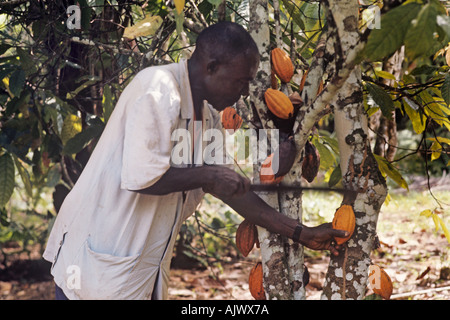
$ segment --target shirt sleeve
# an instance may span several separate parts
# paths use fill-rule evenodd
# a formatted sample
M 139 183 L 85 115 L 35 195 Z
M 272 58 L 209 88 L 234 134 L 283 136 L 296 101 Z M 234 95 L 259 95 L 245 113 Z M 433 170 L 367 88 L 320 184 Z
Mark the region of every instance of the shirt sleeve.
M 147 93 L 139 97 L 127 111 L 127 115 L 125 127 L 125 131 L 121 177 L 121 188 L 131 190 L 140 190 L 149 187 L 158 181 L 161 176 L 169 169 L 172 144 L 170 137 L 172 132 L 176 126 L 178 121 L 180 109 L 179 98 L 178 99 L 169 93 L 153 92 Z

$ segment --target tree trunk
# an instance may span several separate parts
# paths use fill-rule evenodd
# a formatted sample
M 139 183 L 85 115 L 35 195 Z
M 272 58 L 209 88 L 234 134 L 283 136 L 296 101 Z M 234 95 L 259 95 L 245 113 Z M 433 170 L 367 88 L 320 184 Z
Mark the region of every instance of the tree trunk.
M 303 252 L 301 246 L 293 246 L 290 240 L 284 238 L 279 235 L 270 233 L 265 229 L 258 227 L 258 233 L 261 249 L 261 258 L 263 267 L 265 292 L 268 299 L 286 300 L 305 296 L 302 292 L 303 282 L 293 282 L 292 279 L 302 279 L 303 273 Z M 260 127 L 264 129 L 275 129 L 274 123 L 267 115 L 267 109 L 264 102 L 264 92 L 270 85 L 271 66 L 270 61 L 270 40 L 268 0 L 251 0 L 249 4 L 250 8 L 250 16 L 249 31 L 259 48 L 261 61 L 257 75 L 250 88 L 251 107 L 254 113 L 253 118 L 258 118 Z M 299 194 L 295 195 L 260 192 L 259 196 L 273 208 L 291 216 L 301 215 L 301 198 Z M 256 163 L 254 167 L 254 178 L 258 180 L 260 168 L 260 163 Z M 286 201 L 286 198 L 292 199 Z
M 351 74 L 357 62 L 357 56 L 362 47 L 357 40 L 344 38 L 350 27 L 357 35 L 358 5 L 356 1 L 333 3 L 334 9 L 328 11 L 328 19 L 331 24 L 323 35 L 310 67 L 303 92 L 303 98 L 304 104 L 298 113 L 294 127 L 294 138 L 298 152 L 296 161 L 289 174 L 285 176 L 282 183 L 286 183 L 300 185 L 301 173 L 301 162 L 305 144 L 316 121 L 320 119 L 322 112 L 332 101 Z M 303 247 L 290 240 L 268 232 L 262 228 L 258 228 L 264 277 L 264 285 L 267 299 L 305 299 L 305 292 L 303 278 Z M 267 114 L 267 108 L 264 103 L 264 92 L 270 85 L 270 33 L 268 19 L 268 0 L 250 0 L 250 15 L 249 32 L 258 44 L 261 57 L 261 63 L 255 80 L 250 88 L 251 108 L 253 112 L 253 119 L 257 118 L 259 122 L 258 127 L 266 129 L 274 129 L 274 124 Z M 260 193 L 261 198 L 274 208 L 287 215 L 301 222 L 302 214 L 301 192 L 285 192 L 278 194 Z M 337 28 L 331 13 L 335 10 L 341 10 L 340 5 L 345 8 L 344 12 L 348 13 L 349 7 L 356 10 L 356 14 L 352 11 L 352 15 L 340 17 L 345 19 L 340 21 L 340 29 Z M 329 75 L 329 81 L 326 88 L 317 96 L 317 90 L 320 82 L 325 72 Z M 254 178 L 258 181 L 260 162 L 254 166 Z M 350 39 L 350 43 L 340 43 Z M 373 162 L 370 168 L 375 168 Z
M 345 245 L 340 255 L 331 257 L 330 262 L 323 289 L 322 299 L 360 299 L 364 297 L 368 276 L 368 268 L 371 262 L 370 257 L 376 234 L 376 228 L 379 212 L 387 193 L 385 181 L 372 154 L 368 137 L 367 115 L 364 110 L 360 68 L 356 67 L 333 101 L 335 121 L 335 128 L 338 139 L 344 188 L 360 191 L 355 199 L 344 198 L 343 203 L 352 205 L 356 218 L 356 226 L 355 231 L 350 239 Z M 343 1 L 331 0 L 329 8 L 334 18 L 339 35 L 339 48 L 345 56 L 360 40 L 357 28 L 358 16 L 358 1 Z

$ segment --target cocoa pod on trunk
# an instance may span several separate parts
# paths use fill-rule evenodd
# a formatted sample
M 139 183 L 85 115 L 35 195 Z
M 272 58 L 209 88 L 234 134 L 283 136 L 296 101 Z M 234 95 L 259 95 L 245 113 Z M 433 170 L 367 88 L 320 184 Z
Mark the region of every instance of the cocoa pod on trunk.
M 252 296 L 257 300 L 266 300 L 264 288 L 263 283 L 263 275 L 262 264 L 261 262 L 257 262 L 257 263 L 252 269 L 250 272 L 249 281 L 249 289 Z
M 256 226 L 248 221 L 249 220 L 244 219 L 238 227 L 236 234 L 236 245 L 238 249 L 244 257 L 247 257 L 250 252 L 253 248 L 258 239 L 258 236 Z
M 311 183 L 314 180 L 318 173 L 320 165 L 320 156 L 317 150 L 314 146 L 310 141 L 307 141 L 305 145 L 305 152 L 303 161 L 302 166 L 302 175 L 307 181 Z

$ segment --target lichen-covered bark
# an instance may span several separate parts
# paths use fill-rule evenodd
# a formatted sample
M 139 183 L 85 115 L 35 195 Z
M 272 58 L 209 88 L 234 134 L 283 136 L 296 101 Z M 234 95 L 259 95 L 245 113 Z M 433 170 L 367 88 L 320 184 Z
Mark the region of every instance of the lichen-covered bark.
M 267 298 L 281 300 L 305 299 L 305 292 L 303 278 L 303 247 L 286 238 L 268 232 L 262 228 L 258 227 L 258 233 L 261 249 L 261 257 L 264 275 L 264 285 Z M 266 129 L 274 129 L 274 123 L 267 115 L 267 108 L 264 102 L 264 92 L 270 85 L 270 75 L 271 71 L 270 56 L 271 45 L 270 40 L 268 0 L 251 0 L 250 5 L 250 16 L 249 31 L 259 47 L 261 58 L 259 69 L 255 80 L 250 88 L 251 105 L 253 113 L 259 118 L 259 127 Z M 288 216 L 301 221 L 302 206 L 301 201 L 301 193 L 290 191 L 288 192 L 273 193 L 260 192 L 259 196 L 275 209 Z M 301 173 L 301 163 L 297 162 L 292 168 L 290 173 L 283 178 L 285 183 L 300 185 Z M 259 178 L 260 162 L 254 168 L 254 181 Z M 289 88 L 284 85 L 283 92 L 288 92 Z M 276 42 L 277 46 L 281 44 L 281 40 Z M 274 2 L 276 8 L 278 3 Z M 297 150 L 302 150 L 302 147 Z
M 360 299 L 364 297 L 368 275 L 368 268 L 371 262 L 370 256 L 374 243 L 379 212 L 387 193 L 385 181 L 371 152 L 368 135 L 367 116 L 364 110 L 360 68 L 356 67 L 352 71 L 344 85 L 337 93 L 332 103 L 334 107 L 335 130 L 338 138 L 341 164 L 341 170 L 343 174 L 343 184 L 345 188 L 360 191 L 354 200 L 344 198 L 343 203 L 352 205 L 356 218 L 356 226 L 354 234 L 346 244 L 338 257 L 331 256 L 330 262 L 323 289 L 322 299 Z M 338 31 L 340 49 L 344 56 L 356 47 L 360 41 L 360 37 L 357 31 L 358 11 L 357 1 L 350 0 L 346 1 L 330 0 L 328 4 Z M 339 72 L 339 68 L 336 64 L 336 72 Z
M 344 199 L 345 203 L 352 205 L 356 216 L 356 231 L 339 257 L 332 257 L 324 289 L 323 298 L 328 299 L 359 298 L 363 296 L 366 285 L 367 275 L 379 211 L 386 195 L 385 182 L 371 153 L 367 131 L 367 116 L 364 112 L 362 100 L 361 72 L 358 67 L 358 55 L 364 46 L 358 34 L 358 0 L 331 0 L 323 3 L 328 7 L 327 14 L 328 29 L 322 34 L 311 64 L 302 96 L 304 104 L 298 113 L 293 130 L 294 138 L 298 152 L 296 161 L 289 174 L 286 175 L 282 183 L 300 185 L 302 151 L 314 125 L 328 105 L 334 105 L 336 127 L 341 155 L 341 169 L 343 173 L 343 181 L 346 188 L 363 191 L 354 199 Z M 258 227 L 264 275 L 264 285 L 268 299 L 305 299 L 305 292 L 303 278 L 303 247 L 287 239 Z M 255 80 L 250 88 L 252 119 L 257 119 L 256 128 L 274 129 L 274 122 L 268 117 L 264 99 L 264 92 L 270 85 L 270 43 L 269 16 L 267 0 L 250 0 L 250 16 L 249 31 L 259 46 L 261 57 L 261 63 Z M 301 222 L 302 216 L 301 192 L 292 192 L 260 193 L 261 198 L 274 208 L 287 215 Z M 317 96 L 318 86 L 324 75 L 328 76 L 325 89 Z M 260 162 L 254 166 L 254 180 L 258 181 Z
M 371 262 L 370 257 L 376 234 L 376 229 L 378 214 L 386 196 L 386 187 L 384 179 L 378 170 L 378 166 L 371 152 L 368 136 L 367 123 L 367 116 L 364 111 L 362 100 L 362 90 L 359 78 L 360 72 L 358 67 L 349 78 L 346 84 L 339 93 L 334 105 L 335 111 L 335 128 L 338 135 L 338 139 L 341 156 L 341 169 L 344 174 L 343 183 L 345 188 L 361 191 L 355 199 L 343 199 L 348 204 L 352 205 L 356 218 L 356 226 L 354 234 L 346 244 L 338 257 L 331 257 L 328 271 L 325 280 L 322 299 L 360 299 L 364 297 L 368 274 L 368 268 Z
M 253 118 L 257 118 L 259 122 L 258 127 L 265 129 L 274 129 L 273 121 L 267 115 L 267 108 L 264 102 L 264 92 L 270 85 L 271 64 L 270 63 L 270 36 L 269 23 L 268 0 L 251 0 L 249 3 L 250 14 L 249 31 L 258 46 L 260 54 L 260 65 L 255 79 L 250 86 L 250 98 L 251 108 L 253 112 Z M 262 264 L 263 268 L 265 293 L 268 299 L 292 299 L 291 288 L 289 281 L 289 271 L 287 255 L 284 249 L 284 239 L 279 235 L 270 233 L 264 228 L 258 227 L 258 235 L 260 243 Z M 272 207 L 277 210 L 280 210 L 278 198 L 278 194 L 274 193 L 260 192 L 259 196 Z M 254 165 L 254 182 L 259 179 L 260 162 Z
M 289 174 L 285 176 L 283 183 L 301 185 L 301 163 L 304 147 L 314 125 L 327 105 L 332 103 L 348 79 L 357 63 L 357 56 L 362 47 L 359 43 L 348 39 L 340 43 L 344 37 L 340 31 L 334 17 L 329 9 L 327 16 L 329 26 L 327 30 L 322 36 L 309 70 L 308 76 L 303 93 L 304 104 L 298 114 L 294 128 L 294 138 L 298 152 L 296 161 Z M 264 283 L 267 299 L 305 299 L 305 290 L 303 280 L 303 247 L 290 240 L 268 232 L 262 228 L 258 228 L 264 276 Z M 264 103 L 264 92 L 270 85 L 270 33 L 268 20 L 269 14 L 267 0 L 250 0 L 250 16 L 249 31 L 257 43 L 260 51 L 261 63 L 255 80 L 250 88 L 251 106 L 253 118 L 258 118 L 257 127 L 268 129 L 274 128 L 273 122 L 267 115 L 267 109 Z M 260 193 L 261 198 L 274 208 L 298 221 L 302 220 L 302 210 L 301 193 L 292 191 L 276 193 Z M 344 17 L 339 26 L 346 31 L 355 30 L 356 26 L 354 19 Z M 325 89 L 317 96 L 317 91 L 320 81 L 325 73 L 330 75 Z M 351 4 L 357 10 L 357 0 L 342 2 L 344 6 Z M 254 168 L 254 179 L 258 180 L 260 162 Z M 334 10 L 339 10 L 334 2 Z M 344 54 L 343 48 L 347 49 Z

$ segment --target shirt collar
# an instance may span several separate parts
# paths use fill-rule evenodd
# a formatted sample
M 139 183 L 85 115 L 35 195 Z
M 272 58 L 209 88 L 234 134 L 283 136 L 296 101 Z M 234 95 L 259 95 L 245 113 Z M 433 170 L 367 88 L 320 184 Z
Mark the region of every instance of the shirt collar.
M 181 119 L 194 119 L 194 112 L 193 114 L 194 109 L 191 88 L 189 79 L 188 66 L 187 59 L 181 59 L 179 63 L 179 74 L 180 94 L 182 99 L 181 104 Z M 204 121 L 209 121 L 211 116 L 208 104 L 206 100 L 205 100 L 202 107 L 202 113 Z
M 182 99 L 181 104 L 181 117 L 184 119 L 189 119 L 193 118 L 193 102 L 190 83 L 189 80 L 188 65 L 186 59 L 182 59 L 179 63 L 179 68 L 180 72 L 179 74 L 180 94 Z

